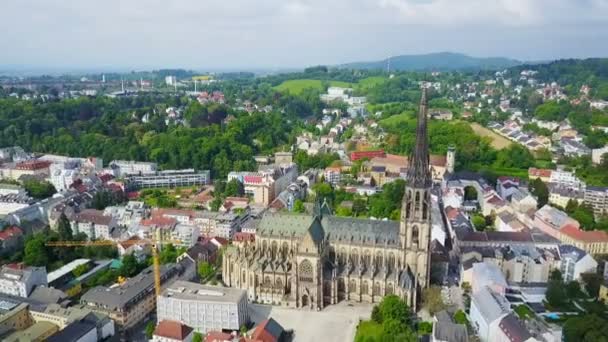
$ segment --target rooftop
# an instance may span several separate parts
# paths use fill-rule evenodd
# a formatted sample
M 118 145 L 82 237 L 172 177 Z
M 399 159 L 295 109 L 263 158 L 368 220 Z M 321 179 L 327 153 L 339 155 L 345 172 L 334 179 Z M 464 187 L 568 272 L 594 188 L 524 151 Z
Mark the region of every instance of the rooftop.
M 186 325 L 176 321 L 167 320 L 163 320 L 159 323 L 154 331 L 154 335 L 180 341 L 184 340 L 192 333 L 193 329 Z
M 209 302 L 222 303 L 228 302 L 229 303 L 237 302 L 246 296 L 246 291 L 239 289 L 204 285 L 192 282 L 178 280 L 173 283 L 162 292 L 161 297 L 174 298 L 184 300 L 189 300 Z
M 65 265 L 64 265 L 58 269 L 47 274 L 47 282 L 50 283 L 71 272 L 76 268 L 79 266 L 87 264 L 92 260 L 89 259 L 76 259 Z

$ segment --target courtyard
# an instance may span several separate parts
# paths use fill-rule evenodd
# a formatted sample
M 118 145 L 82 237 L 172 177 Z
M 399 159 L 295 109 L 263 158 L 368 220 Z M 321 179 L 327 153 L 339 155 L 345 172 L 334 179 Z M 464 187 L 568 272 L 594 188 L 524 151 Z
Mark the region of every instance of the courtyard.
M 362 319 L 366 320 L 370 318 L 373 305 L 369 304 L 342 302 L 336 305 L 332 305 L 327 307 L 321 311 L 304 310 L 259 304 L 250 304 L 250 317 L 256 326 L 262 321 L 270 317 L 274 319 L 287 330 L 294 330 L 294 342 L 316 342 L 321 341 L 352 342 L 354 339 L 358 322 Z

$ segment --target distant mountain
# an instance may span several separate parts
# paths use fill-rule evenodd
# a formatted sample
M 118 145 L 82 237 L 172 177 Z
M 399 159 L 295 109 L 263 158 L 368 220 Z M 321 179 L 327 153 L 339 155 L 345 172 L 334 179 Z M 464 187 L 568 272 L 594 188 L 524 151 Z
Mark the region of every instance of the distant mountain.
M 523 62 L 516 60 L 500 57 L 479 58 L 457 53 L 444 52 L 418 55 L 407 55 L 395 56 L 390 58 L 390 69 L 402 71 L 442 71 L 465 70 L 490 70 L 507 68 L 523 64 Z M 382 60 L 365 62 L 356 62 L 339 65 L 340 68 L 355 69 L 387 69 L 387 59 Z

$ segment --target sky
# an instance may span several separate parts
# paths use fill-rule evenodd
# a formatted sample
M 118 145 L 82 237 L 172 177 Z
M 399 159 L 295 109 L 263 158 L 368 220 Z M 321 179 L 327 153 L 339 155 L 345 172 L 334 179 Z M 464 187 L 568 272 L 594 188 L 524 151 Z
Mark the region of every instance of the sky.
M 5 0 L 0 5 L 0 67 L 15 66 L 68 69 L 89 68 L 133 68 L 137 69 L 182 67 L 203 70 L 223 69 L 290 68 L 382 59 L 388 56 L 449 51 L 481 57 L 500 56 L 529 61 L 565 58 L 608 57 L 608 0 L 215 0 Z

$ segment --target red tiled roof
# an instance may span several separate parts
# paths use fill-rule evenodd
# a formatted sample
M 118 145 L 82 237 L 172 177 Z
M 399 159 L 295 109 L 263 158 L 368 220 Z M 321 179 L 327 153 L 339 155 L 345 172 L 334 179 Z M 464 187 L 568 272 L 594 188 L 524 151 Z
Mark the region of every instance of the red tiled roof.
M 15 226 L 12 226 L 8 228 L 1 231 L 0 232 L 0 240 L 4 241 L 5 240 L 11 239 L 15 237 L 18 237 L 23 235 L 23 231 L 19 228 Z
M 224 246 L 228 245 L 229 241 L 227 239 L 220 237 L 215 237 L 210 240 L 215 241 L 215 243 L 219 244 L 223 246 Z
M 579 229 L 574 225 L 568 224 L 563 227 L 560 231 L 561 233 L 566 235 L 570 237 L 575 240 L 591 243 L 596 242 L 608 242 L 608 233 L 601 231 L 593 230 L 595 231 L 586 231 Z
M 352 162 L 363 158 L 368 158 L 383 157 L 386 155 L 384 150 L 375 150 L 371 151 L 357 151 L 351 152 L 350 158 Z
M 188 210 L 177 209 L 165 208 L 158 208 L 152 210 L 151 215 L 154 219 L 155 217 L 176 216 L 187 216 L 191 219 L 194 215 L 194 211 Z
M 103 214 L 103 211 L 92 209 L 83 209 L 80 213 L 76 215 L 76 222 L 91 222 L 97 225 L 109 225 L 112 221 L 112 216 L 108 215 L 107 216 Z
M 156 216 L 149 219 L 142 219 L 140 223 L 141 225 L 148 226 L 153 226 L 167 228 L 173 227 L 177 223 L 176 219 L 172 218 L 168 218 L 160 216 Z
M 15 168 L 19 170 L 37 170 L 47 168 L 53 163 L 49 161 L 37 160 L 30 160 L 26 161 L 20 162 L 15 165 Z
M 552 172 L 552 170 L 548 169 L 542 169 L 530 168 L 528 172 L 529 176 L 532 177 L 543 178 L 547 178 L 551 176 Z
M 502 183 L 509 181 L 510 182 L 519 184 L 520 181 L 519 178 L 515 177 L 504 176 L 500 176 L 499 178 L 498 176 L 498 180 Z
M 193 329 L 179 322 L 167 320 L 164 320 L 159 323 L 154 332 L 154 335 L 163 337 L 182 341 L 189 335 L 192 333 Z
M 229 201 L 234 203 L 241 202 L 248 203 L 249 201 L 250 200 L 246 197 L 226 197 L 226 199 L 224 200 Z
M 233 342 L 234 340 L 234 336 L 228 333 L 213 331 L 207 333 L 205 338 L 205 342 Z
M 447 216 L 449 220 L 453 220 L 454 219 L 458 216 L 459 212 L 459 210 L 450 206 L 448 206 L 445 210 Z
M 409 162 L 408 157 L 404 156 L 397 155 L 391 154 L 387 154 L 383 157 L 375 157 L 371 160 L 372 164 L 385 164 L 383 165 L 389 164 L 394 166 L 398 166 L 406 168 L 409 166 Z M 445 167 L 447 163 L 447 157 L 443 155 L 430 155 L 429 157 L 430 165 L 433 166 Z
M 99 176 L 100 180 L 104 183 L 105 183 L 114 178 L 114 176 L 110 174 L 103 174 Z

